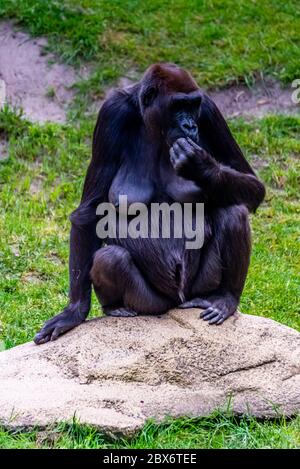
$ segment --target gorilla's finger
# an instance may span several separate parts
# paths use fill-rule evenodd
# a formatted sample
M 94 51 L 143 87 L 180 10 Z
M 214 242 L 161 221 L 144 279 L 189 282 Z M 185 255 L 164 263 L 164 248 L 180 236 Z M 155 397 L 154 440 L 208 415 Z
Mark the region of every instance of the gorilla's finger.
M 45 343 L 49 341 L 50 339 L 50 335 L 46 335 L 39 333 L 37 334 L 36 334 L 33 340 L 36 345 L 40 345 Z
M 190 153 L 193 152 L 193 148 L 190 144 L 187 139 L 184 139 L 182 138 L 177 140 L 179 147 L 183 150 Z
M 214 309 L 213 307 L 210 307 L 201 312 L 199 316 L 201 317 L 199 318 L 202 318 L 206 316 L 206 315 L 211 313 Z
M 68 325 L 60 325 L 62 326 L 57 326 L 54 330 L 51 336 L 51 341 L 52 341 L 56 340 L 59 336 L 63 334 L 72 328 L 72 326 Z
M 184 137 L 180 137 L 182 138 L 178 138 L 176 141 L 177 144 L 181 146 L 182 145 L 186 145 L 187 143 L 187 139 Z
M 50 334 L 53 329 L 53 326 L 50 324 L 45 323 L 43 327 L 40 330 L 37 335 L 41 335 L 46 336 L 44 335 Z
M 208 314 L 204 316 L 203 315 L 203 320 L 206 321 L 210 321 L 211 324 L 211 320 L 215 319 L 217 317 L 219 320 L 219 315 L 218 311 L 215 310 L 209 314 Z
M 216 325 L 218 325 L 222 324 L 225 320 L 225 318 L 223 317 L 221 318 L 217 321 Z
M 209 322 L 210 325 L 217 323 L 221 320 L 223 320 L 223 317 L 221 313 L 218 313 L 216 317 L 212 318 Z
M 193 148 L 197 149 L 198 150 L 203 148 L 197 144 L 189 137 L 187 137 L 187 140 Z
M 182 162 L 186 161 L 187 158 L 185 154 L 183 153 L 179 153 L 179 160 Z
M 173 165 L 175 163 L 176 159 L 175 153 L 173 148 L 171 148 L 169 152 L 170 156 L 170 159 Z
M 173 146 L 172 148 L 173 148 L 175 155 L 179 154 L 180 151 L 181 153 L 181 149 L 177 142 L 178 141 L 176 141 Z

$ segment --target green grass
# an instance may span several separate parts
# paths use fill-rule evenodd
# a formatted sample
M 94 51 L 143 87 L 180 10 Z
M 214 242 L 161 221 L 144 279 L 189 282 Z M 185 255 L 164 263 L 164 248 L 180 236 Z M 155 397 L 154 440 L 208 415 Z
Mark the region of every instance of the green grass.
M 50 49 L 58 53 L 62 60 L 79 65 L 86 60 L 92 72 L 91 77 L 78 84 L 79 94 L 70 116 L 79 118 L 65 125 L 49 124 L 42 126 L 27 122 L 15 111 L 6 107 L 0 114 L 0 138 L 9 138 L 9 158 L 0 165 L 0 349 L 11 347 L 31 339 L 44 320 L 54 315 L 66 305 L 68 286 L 67 262 L 68 258 L 69 214 L 77 205 L 80 198 L 84 174 L 91 154 L 90 142 L 95 118 L 86 114 L 88 99 L 100 97 L 104 87 L 130 71 L 140 73 L 152 62 L 160 60 L 174 61 L 190 70 L 201 85 L 210 86 L 242 81 L 250 85 L 258 78 L 272 76 L 287 84 L 299 77 L 300 11 L 297 0 L 278 2 L 274 0 L 250 1 L 217 0 L 197 1 L 174 0 L 145 2 L 134 0 L 71 0 L 62 2 L 50 0 L 0 0 L 0 16 L 16 20 L 33 35 L 48 35 Z M 300 330 L 299 227 L 300 140 L 299 133 L 300 117 L 271 116 L 258 121 L 231 120 L 230 125 L 239 143 L 267 186 L 267 199 L 251 220 L 253 232 L 253 253 L 248 277 L 241 303 L 242 312 L 269 317 Z M 0 447 L 40 447 L 93 448 L 99 447 L 146 448 L 263 448 L 299 448 L 300 417 L 290 420 L 259 421 L 248 417 L 238 419 L 226 414 L 215 414 L 208 418 L 170 420 L 160 425 L 149 422 L 135 439 L 111 441 L 92 428 L 82 426 L 75 422 L 71 425 L 62 424 L 46 432 L 12 433 L 0 429 Z M 99 306 L 93 297 L 91 316 L 99 315 Z
M 76 126 L 50 124 L 41 126 L 21 120 L 9 107 L 0 113 L 0 135 L 10 138 L 9 159 L 1 164 L 0 179 L 0 305 L 1 311 L 0 336 L 6 349 L 31 339 L 44 320 L 54 315 L 65 306 L 67 300 L 68 280 L 67 266 L 69 226 L 68 215 L 76 206 L 80 197 L 84 173 L 90 156 L 90 139 L 94 122 L 82 122 Z M 300 117 L 266 117 L 259 121 L 232 120 L 230 124 L 234 134 L 267 186 L 267 199 L 252 219 L 253 235 L 253 251 L 250 269 L 240 308 L 245 312 L 266 316 L 300 330 L 300 292 L 298 251 L 300 234 L 298 189 L 300 180 L 300 141 L 298 133 Z M 0 434 L 0 447 L 34 447 L 52 444 L 56 447 L 176 447 L 232 448 L 237 447 L 299 447 L 300 419 L 260 422 L 246 417 L 240 420 L 223 414 L 206 419 L 172 421 L 160 427 L 150 423 L 134 440 L 109 442 L 93 429 L 79 426 L 59 427 L 47 433 L 11 434 L 2 430 Z M 99 315 L 99 307 L 94 297 L 92 315 Z
M 63 2 L 56 0 L 0 0 L 0 16 L 11 17 L 27 28 L 32 35 L 45 35 L 49 38 L 50 48 L 58 53 L 64 61 L 79 63 L 83 60 L 92 62 L 93 75 L 80 87 L 87 93 L 99 95 L 103 86 L 132 69 L 141 72 L 151 63 L 158 61 L 173 61 L 190 70 L 196 78 L 201 86 L 214 86 L 237 82 L 253 83 L 257 79 L 270 75 L 289 85 L 294 78 L 299 78 L 300 14 L 299 2 L 295 0 L 280 2 L 276 0 L 193 0 L 152 0 L 148 2 L 137 0 L 68 0 Z
M 100 448 L 109 449 L 113 448 L 138 449 L 161 449 L 166 448 L 189 449 L 199 448 L 216 449 L 222 448 L 233 449 L 276 448 L 288 449 L 300 447 L 300 417 L 289 421 L 282 417 L 277 420 L 260 422 L 253 418 L 249 417 L 236 418 L 230 415 L 215 412 L 212 416 L 199 419 L 191 419 L 185 418 L 174 420 L 168 419 L 163 423 L 159 425 L 149 421 L 137 436 L 129 440 L 122 439 L 116 440 L 109 439 L 91 427 L 79 425 L 76 421 L 71 424 L 62 424 L 42 432 L 32 431 L 25 434 L 17 432 L 11 433 L 0 428 L 0 448 L 59 448 L 92 449 Z

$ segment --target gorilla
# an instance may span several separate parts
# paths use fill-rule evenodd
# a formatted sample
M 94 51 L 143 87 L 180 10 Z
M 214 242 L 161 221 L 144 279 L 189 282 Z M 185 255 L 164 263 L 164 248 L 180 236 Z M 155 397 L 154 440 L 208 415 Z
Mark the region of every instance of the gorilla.
M 69 304 L 62 312 L 46 322 L 34 340 L 37 345 L 52 340 L 86 320 L 90 308 L 92 285 L 105 315 L 126 317 L 141 314 L 162 314 L 172 307 L 187 308 L 201 308 L 200 317 L 212 324 L 219 325 L 236 311 L 243 289 L 249 264 L 251 245 L 248 212 L 255 212 L 265 196 L 265 189 L 246 160 L 216 105 L 199 87 L 188 72 L 173 64 L 159 63 L 149 67 L 140 82 L 122 90 L 118 89 L 111 93 L 104 102 L 99 113 L 93 137 L 92 157 L 87 171 L 80 205 L 71 215 L 69 274 L 70 279 Z M 148 206 L 153 203 L 204 204 L 204 242 L 200 249 L 186 249 L 185 237 L 153 238 L 109 236 L 104 240 L 97 236 L 96 227 L 100 217 L 96 214 L 99 203 L 109 202 L 117 208 L 120 194 L 126 194 L 129 204 L 140 202 Z

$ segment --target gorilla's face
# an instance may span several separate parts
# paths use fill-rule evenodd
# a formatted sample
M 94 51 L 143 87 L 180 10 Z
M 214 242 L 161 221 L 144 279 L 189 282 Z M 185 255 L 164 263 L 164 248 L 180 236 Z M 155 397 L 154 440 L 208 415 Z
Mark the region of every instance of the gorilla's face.
M 163 135 L 169 147 L 179 138 L 190 138 L 197 144 L 199 139 L 197 122 L 200 114 L 201 98 L 201 94 L 199 90 L 188 93 L 174 93 L 166 95 L 159 92 L 159 90 L 151 86 L 143 92 L 140 99 L 142 116 L 147 129 L 154 135 Z

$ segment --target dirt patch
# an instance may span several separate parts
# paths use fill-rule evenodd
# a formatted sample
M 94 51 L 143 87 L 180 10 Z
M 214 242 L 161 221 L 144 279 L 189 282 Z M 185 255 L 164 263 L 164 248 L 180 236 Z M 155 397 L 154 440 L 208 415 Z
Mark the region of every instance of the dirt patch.
M 44 177 L 40 176 L 32 180 L 30 185 L 29 192 L 33 195 L 35 195 L 41 192 L 43 184 Z
M 223 114 L 228 117 L 251 116 L 260 118 L 268 114 L 295 114 L 300 112 L 300 106 L 293 103 L 291 98 L 294 89 L 290 88 L 282 88 L 279 83 L 271 80 L 263 84 L 258 84 L 252 89 L 245 86 L 233 86 L 229 88 L 220 90 L 208 91 L 209 96 L 213 99 Z
M 44 38 L 33 39 L 29 35 L 16 30 L 12 22 L 1 22 L 0 27 L 0 79 L 5 82 L 6 94 L 6 101 L 14 106 L 23 108 L 25 117 L 33 121 L 43 122 L 47 121 L 64 122 L 66 118 L 66 106 L 72 99 L 75 91 L 70 88 L 78 79 L 74 70 L 66 65 L 55 63 L 55 57 L 51 54 L 44 54 L 44 48 L 47 42 Z
M 48 260 L 52 263 L 56 264 L 57 265 L 62 265 L 63 263 L 63 261 L 62 261 L 57 253 L 53 252 L 50 251 L 47 257 L 45 258 Z
M 10 249 L 12 253 L 15 257 L 20 257 L 21 253 L 20 254 L 20 249 L 18 244 L 14 244 L 10 246 Z
M 39 284 L 41 281 L 41 279 L 38 273 L 34 272 L 26 272 L 28 273 L 24 273 L 21 278 L 23 282 L 28 283 L 35 284 Z
M 5 161 L 8 157 L 8 144 L 6 140 L 0 137 L 0 161 Z
M 47 43 L 45 38 L 32 38 L 24 32 L 16 31 L 15 27 L 12 22 L 1 22 L 0 27 L 0 83 L 6 94 L 6 101 L 14 106 L 23 108 L 25 117 L 33 121 L 43 122 L 47 121 L 64 122 L 66 118 L 66 108 L 73 98 L 75 93 L 71 86 L 83 76 L 87 77 L 88 71 L 84 68 L 77 73 L 70 67 L 63 64 L 55 63 L 55 56 L 51 54 L 45 54 L 44 50 Z M 226 117 L 248 116 L 259 117 L 273 113 L 294 114 L 300 112 L 300 106 L 293 103 L 291 97 L 293 88 L 282 88 L 276 81 L 268 81 L 267 83 L 259 84 L 252 89 L 242 86 L 233 86 L 226 89 L 216 90 L 209 90 L 208 93 L 216 103 Z M 137 73 L 129 70 L 127 76 L 120 79 L 118 84 L 119 88 L 125 88 L 133 84 L 138 77 Z M 103 100 L 95 100 L 92 106 L 92 110 L 98 112 Z

